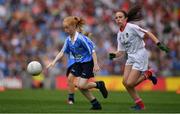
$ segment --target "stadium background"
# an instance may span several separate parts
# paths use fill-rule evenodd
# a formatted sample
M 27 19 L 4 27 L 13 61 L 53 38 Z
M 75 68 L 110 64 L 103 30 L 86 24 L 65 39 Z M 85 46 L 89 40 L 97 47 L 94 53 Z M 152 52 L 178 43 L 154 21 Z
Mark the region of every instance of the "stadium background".
M 159 80 L 158 84 L 154 87 L 149 81 L 145 81 L 136 88 L 141 91 L 140 94 L 146 105 L 147 109 L 141 112 L 150 113 L 154 112 L 159 113 L 167 113 L 180 112 L 180 93 L 180 21 L 180 0 L 0 0 L 0 113 L 10 113 L 15 112 L 20 113 L 31 113 L 35 112 L 44 113 L 48 112 L 55 113 L 59 112 L 70 113 L 75 112 L 80 113 L 106 113 L 110 114 L 116 112 L 120 113 L 133 112 L 129 107 L 134 104 L 125 90 L 121 83 L 125 60 L 125 58 L 114 62 L 108 60 L 107 53 L 116 50 L 116 35 L 118 28 L 115 24 L 113 13 L 116 10 L 121 8 L 127 11 L 133 4 L 142 4 L 144 19 L 136 24 L 152 32 L 163 42 L 170 47 L 171 51 L 168 55 L 158 49 L 156 45 L 149 39 L 145 39 L 147 50 L 148 48 L 150 59 L 150 65 L 155 71 Z M 104 80 L 107 86 L 108 90 L 110 90 L 108 99 L 103 99 L 98 91 L 92 91 L 102 104 L 104 110 L 95 112 L 89 111 L 89 104 L 77 90 L 75 94 L 75 104 L 70 106 L 66 104 L 67 94 L 67 81 L 65 76 L 66 66 L 66 59 L 64 58 L 58 62 L 56 66 L 48 72 L 35 77 L 30 76 L 26 71 L 26 67 L 29 62 L 33 60 L 40 61 L 44 67 L 54 58 L 61 48 L 66 37 L 66 35 L 63 31 L 62 26 L 62 19 L 69 15 L 73 15 L 82 16 L 87 22 L 85 30 L 92 33 L 94 37 L 92 39 L 96 44 L 96 48 L 97 54 L 102 71 L 96 74 L 96 80 Z M 37 88 L 45 88 L 43 89 L 35 89 Z
M 66 59 L 64 58 L 58 62 L 56 66 L 47 73 L 41 75 L 41 77 L 35 77 L 32 79 L 26 71 L 26 67 L 29 62 L 33 60 L 40 61 L 44 67 L 53 59 L 61 48 L 66 37 L 66 35 L 63 31 L 62 26 L 62 21 L 64 17 L 71 15 L 75 15 L 83 17 L 86 21 L 85 30 L 94 34 L 92 39 L 96 44 L 96 50 L 100 65 L 102 70 L 96 74 L 98 76 L 97 79 L 101 78 L 115 87 L 121 86 L 118 80 L 115 84 L 113 80 L 117 78 L 120 80 L 122 75 L 125 61 L 125 58 L 114 62 L 108 60 L 107 53 L 116 50 L 116 35 L 118 28 L 115 24 L 113 14 L 113 12 L 121 8 L 127 11 L 133 4 L 143 4 L 143 11 L 144 19 L 137 24 L 152 32 L 163 42 L 170 47 L 171 51 L 168 55 L 158 49 L 156 45 L 149 39 L 145 39 L 146 45 L 149 52 L 149 64 L 155 71 L 160 80 L 162 80 L 157 90 L 169 90 L 164 88 L 169 88 L 174 91 L 180 88 L 180 82 L 179 78 L 180 74 L 180 0 L 73 0 L 73 5 L 71 0 L 0 0 L 0 86 L 7 88 L 25 88 L 40 87 L 39 82 L 44 82 L 44 88 L 50 89 L 59 88 L 58 84 L 63 82 L 62 86 L 66 85 L 62 79 L 66 70 Z M 150 86 L 147 86 L 147 90 L 154 90 L 148 88 L 153 88 L 151 84 Z M 149 85 L 147 81 L 145 85 Z M 163 89 L 160 87 L 163 86 Z

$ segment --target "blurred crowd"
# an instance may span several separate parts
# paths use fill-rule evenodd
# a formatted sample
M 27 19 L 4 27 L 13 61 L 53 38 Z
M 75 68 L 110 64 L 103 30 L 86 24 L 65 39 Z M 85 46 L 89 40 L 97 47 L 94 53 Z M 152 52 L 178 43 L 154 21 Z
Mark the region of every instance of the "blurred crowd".
M 82 16 L 86 21 L 85 30 L 93 34 L 92 40 L 95 42 L 98 59 L 102 70 L 97 74 L 102 76 L 113 75 L 122 75 L 126 58 L 120 59 L 116 61 L 108 61 L 108 52 L 115 51 L 117 43 L 116 39 L 116 35 L 119 29 L 115 23 L 114 18 L 114 11 L 121 9 L 127 10 L 135 4 L 142 4 L 143 8 L 142 12 L 144 16 L 143 20 L 136 23 L 140 26 L 152 32 L 164 43 L 171 49 L 171 53 L 166 54 L 158 49 L 156 45 L 149 39 L 145 39 L 146 45 L 149 52 L 149 66 L 157 72 L 158 76 L 180 76 L 180 0 L 0 0 L 0 77 L 14 76 L 19 77 L 26 74 L 26 67 L 29 62 L 33 60 L 40 61 L 44 67 L 53 60 L 62 47 L 65 39 L 67 35 L 64 32 L 62 26 L 62 22 L 65 17 L 71 15 Z M 66 57 L 60 60 L 56 66 L 49 71 L 49 75 L 65 74 L 66 68 Z

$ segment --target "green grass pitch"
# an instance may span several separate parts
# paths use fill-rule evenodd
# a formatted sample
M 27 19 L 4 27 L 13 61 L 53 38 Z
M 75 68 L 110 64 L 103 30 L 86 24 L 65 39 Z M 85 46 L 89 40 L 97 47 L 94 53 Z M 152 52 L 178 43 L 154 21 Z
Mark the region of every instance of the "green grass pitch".
M 74 105 L 70 105 L 66 104 L 67 92 L 68 91 L 52 90 L 7 90 L 3 92 L 0 92 L 0 113 L 11 113 L 15 112 L 20 113 L 47 113 L 45 112 L 54 113 L 105 113 L 109 113 L 107 114 L 114 113 L 175 113 L 180 112 L 180 94 L 176 94 L 175 92 L 139 92 L 141 97 L 143 98 L 146 106 L 146 110 L 140 111 L 132 111 L 129 107 L 133 105 L 133 102 L 127 92 L 109 92 L 109 97 L 105 100 L 98 91 L 93 91 L 93 93 L 101 103 L 103 108 L 104 109 L 100 111 L 96 111 L 88 110 L 91 106 L 89 102 L 83 97 L 79 91 L 76 91 L 75 99 L 76 101 Z

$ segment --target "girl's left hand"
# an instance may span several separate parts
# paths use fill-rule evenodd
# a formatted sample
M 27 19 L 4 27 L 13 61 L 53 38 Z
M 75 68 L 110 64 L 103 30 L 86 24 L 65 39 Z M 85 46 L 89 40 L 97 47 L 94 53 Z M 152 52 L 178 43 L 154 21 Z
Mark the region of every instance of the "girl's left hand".
M 162 43 L 158 42 L 157 44 L 158 48 L 160 48 L 163 52 L 164 50 L 167 54 L 170 50 L 167 46 Z
M 98 64 L 94 64 L 94 68 L 93 71 L 96 72 L 100 71 L 100 68 Z

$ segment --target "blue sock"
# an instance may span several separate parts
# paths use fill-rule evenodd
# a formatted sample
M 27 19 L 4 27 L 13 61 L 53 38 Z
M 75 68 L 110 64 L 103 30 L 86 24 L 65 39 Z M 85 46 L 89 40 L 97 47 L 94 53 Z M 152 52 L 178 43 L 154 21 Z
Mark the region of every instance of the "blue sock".
M 74 102 L 74 93 L 70 93 L 69 95 L 68 93 L 68 100 L 70 100 Z
M 100 86 L 100 81 L 96 81 L 98 82 L 95 82 L 97 86 L 95 87 L 99 89 L 101 85 Z
M 99 107 L 100 104 L 99 103 L 96 98 L 92 100 L 91 103 L 93 107 Z

